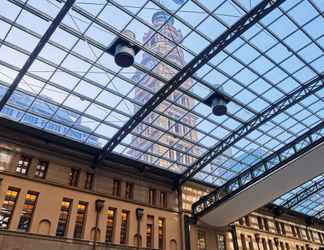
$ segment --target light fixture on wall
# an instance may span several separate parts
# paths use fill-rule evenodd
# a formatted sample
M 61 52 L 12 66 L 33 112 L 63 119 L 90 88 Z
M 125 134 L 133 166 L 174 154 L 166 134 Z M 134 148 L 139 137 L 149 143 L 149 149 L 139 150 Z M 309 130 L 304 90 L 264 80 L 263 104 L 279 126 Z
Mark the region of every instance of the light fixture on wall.
M 134 62 L 136 54 L 140 51 L 140 47 L 136 45 L 121 37 L 117 37 L 111 44 L 106 51 L 110 55 L 114 56 L 115 63 L 119 66 L 124 68 L 126 67 L 130 67 Z M 126 30 L 122 33 L 126 36 L 134 40 L 135 39 L 135 35 L 132 31 Z
M 214 92 L 209 95 L 203 102 L 204 103 L 213 109 L 212 110 L 212 111 L 214 115 L 219 116 L 225 115 L 227 112 L 227 104 L 229 103 L 229 99 L 223 94 L 223 90 L 222 89 L 218 87 L 218 92 Z

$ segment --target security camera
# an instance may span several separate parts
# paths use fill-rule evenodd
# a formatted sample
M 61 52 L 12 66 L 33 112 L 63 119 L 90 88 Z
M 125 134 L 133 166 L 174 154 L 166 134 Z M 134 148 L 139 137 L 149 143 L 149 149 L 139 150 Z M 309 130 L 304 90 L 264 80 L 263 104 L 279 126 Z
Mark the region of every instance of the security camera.
M 223 91 L 217 91 L 219 92 L 214 92 L 209 95 L 205 100 L 203 103 L 204 103 L 212 108 L 212 111 L 214 115 L 219 116 L 225 115 L 227 112 L 227 103 L 229 103 L 229 99 L 221 92 Z
M 134 62 L 136 54 L 140 51 L 140 48 L 127 40 L 121 37 L 117 37 L 111 44 L 108 48 L 106 52 L 113 56 L 114 56 L 115 63 L 119 66 L 124 68 L 126 67 L 130 67 Z M 128 30 L 126 30 L 122 33 L 132 39 L 135 39 L 135 34 Z

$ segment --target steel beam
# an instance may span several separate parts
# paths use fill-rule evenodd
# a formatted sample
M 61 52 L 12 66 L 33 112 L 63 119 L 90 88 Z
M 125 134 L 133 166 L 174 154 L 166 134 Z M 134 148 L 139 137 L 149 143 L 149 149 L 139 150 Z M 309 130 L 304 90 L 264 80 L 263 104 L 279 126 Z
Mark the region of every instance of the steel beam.
M 324 72 L 322 74 L 312 79 L 308 82 L 302 85 L 297 89 L 282 98 L 251 119 L 243 125 L 234 131 L 228 136 L 215 146 L 208 152 L 186 170 L 176 182 L 175 187 L 179 186 L 192 177 L 211 162 L 217 157 L 240 140 L 263 124 L 270 120 L 277 115 L 286 110 L 290 107 L 304 99 L 310 95 L 318 91 L 324 87 Z
M 138 125 L 142 122 L 147 115 L 151 112 L 173 92 L 177 89 L 188 79 L 210 60 L 219 53 L 232 42 L 265 16 L 282 4 L 285 0 L 264 0 L 256 6 L 208 46 L 181 70 L 151 98 L 147 102 L 144 106 L 139 109 L 136 113 L 114 136 L 105 146 L 100 154 L 96 156 L 93 165 L 95 167 L 102 162 L 106 155 L 110 152 Z
M 33 63 L 40 53 L 43 48 L 49 40 L 52 35 L 60 24 L 63 19 L 74 4 L 75 0 L 67 0 L 66 2 L 59 12 L 46 31 L 40 40 L 23 66 L 3 97 L 0 102 L 0 110 L 2 110 L 5 105 L 10 98 L 11 96 L 18 86 L 18 85 L 25 75 Z
M 321 180 L 316 182 L 315 182 L 310 186 L 304 189 L 303 189 L 297 193 L 292 197 L 279 206 L 285 208 L 290 209 L 294 207 L 303 201 L 315 194 L 323 189 L 324 189 L 324 179 Z
M 322 209 L 319 211 L 314 215 L 312 216 L 315 217 L 316 219 L 323 220 L 324 220 L 324 209 Z
M 234 196 L 254 185 L 254 184 L 278 171 L 287 164 L 310 150 L 320 144 L 324 142 L 324 121 L 316 126 L 293 141 L 287 144 L 274 153 L 263 159 L 244 171 L 240 174 L 227 182 L 222 186 L 194 203 L 192 207 L 192 214 L 197 217 L 205 214 L 230 199 Z

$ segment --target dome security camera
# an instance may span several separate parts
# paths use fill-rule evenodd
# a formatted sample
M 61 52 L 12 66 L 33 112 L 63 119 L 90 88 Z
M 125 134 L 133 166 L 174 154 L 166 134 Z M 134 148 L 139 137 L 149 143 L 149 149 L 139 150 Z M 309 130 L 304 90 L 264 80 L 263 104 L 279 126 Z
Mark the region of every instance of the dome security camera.
M 115 63 L 119 66 L 123 68 L 128 67 L 130 67 L 134 62 L 136 54 L 140 51 L 140 48 L 129 41 L 121 37 L 117 37 L 111 44 L 107 50 L 107 53 L 113 56 L 114 56 Z M 126 30 L 122 33 L 132 39 L 135 39 L 135 34 L 128 30 Z

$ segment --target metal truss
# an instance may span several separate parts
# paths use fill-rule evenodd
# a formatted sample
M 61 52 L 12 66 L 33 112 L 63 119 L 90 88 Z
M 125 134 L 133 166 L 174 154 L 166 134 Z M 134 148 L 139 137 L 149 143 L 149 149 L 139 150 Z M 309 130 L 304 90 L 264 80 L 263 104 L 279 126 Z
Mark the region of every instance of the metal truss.
M 211 59 L 219 53 L 232 42 L 265 16 L 282 4 L 286 0 L 264 0 L 255 7 L 208 46 L 181 70 L 166 84 L 153 96 L 149 99 L 145 105 L 139 109 L 135 115 L 124 125 L 104 147 L 99 155 L 96 156 L 93 165 L 93 167 L 97 166 L 106 156 L 110 152 L 138 125 L 142 122 L 147 115 L 151 112 L 173 92 L 176 90 L 188 79 Z
M 257 163 L 226 183 L 222 186 L 209 194 L 203 197 L 192 206 L 192 212 L 193 216 L 201 216 L 219 205 L 248 187 L 253 185 L 262 178 L 265 178 L 282 167 L 289 162 L 295 159 L 321 143 L 324 142 L 324 135 L 323 131 L 324 127 L 324 122 L 322 122 L 299 137 L 278 150 L 278 151 L 265 158 Z
M 285 208 L 290 209 L 294 207 L 303 201 L 320 191 L 324 188 L 324 179 L 321 180 L 316 182 L 315 182 L 310 186 L 304 189 L 297 193 L 292 197 L 286 201 L 281 205 L 280 206 Z
M 234 131 L 227 137 L 219 143 L 191 166 L 185 171 L 177 181 L 175 185 L 179 186 L 192 177 L 211 162 L 218 156 L 237 142 L 253 131 L 260 126 L 270 120 L 277 115 L 282 112 L 286 110 L 290 107 L 304 99 L 308 96 L 318 91 L 324 87 L 323 77 L 324 79 L 324 72 L 317 77 L 314 78 L 297 89 L 270 106 L 262 112 Z
M 43 48 L 47 43 L 52 35 L 60 24 L 68 12 L 72 7 L 75 1 L 76 0 L 67 0 L 66 2 L 48 28 L 34 49 L 21 69 L 3 97 L 0 102 L 0 111 L 1 111 L 13 93 L 16 89 L 18 85 L 25 75 L 35 60 L 39 55 Z
M 315 217 L 316 219 L 323 220 L 324 220 L 324 209 L 321 210 L 314 215 L 312 216 Z

